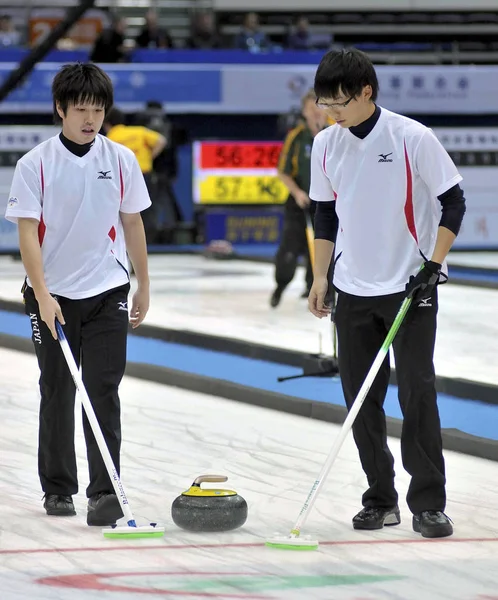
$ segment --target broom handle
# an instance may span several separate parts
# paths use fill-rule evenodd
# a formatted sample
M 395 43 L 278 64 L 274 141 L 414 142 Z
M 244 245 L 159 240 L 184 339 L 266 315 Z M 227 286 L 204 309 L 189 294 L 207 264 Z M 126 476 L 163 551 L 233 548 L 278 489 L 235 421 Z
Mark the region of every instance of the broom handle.
M 291 537 L 298 537 L 322 487 L 329 472 L 354 422 L 382 364 L 411 304 L 411 298 L 405 298 L 379 352 L 378 353 L 351 408 L 338 436 L 335 441 L 333 446 L 320 474 L 314 483 L 302 508 L 294 527 L 291 531 Z
M 117 497 L 119 501 L 124 514 L 130 527 L 136 527 L 135 519 L 132 513 L 122 484 L 112 459 L 94 411 L 93 407 L 80 375 L 78 368 L 63 330 L 58 320 L 56 320 L 55 324 L 61 348 L 75 384 L 76 389 L 79 394 L 88 419 L 110 478 Z

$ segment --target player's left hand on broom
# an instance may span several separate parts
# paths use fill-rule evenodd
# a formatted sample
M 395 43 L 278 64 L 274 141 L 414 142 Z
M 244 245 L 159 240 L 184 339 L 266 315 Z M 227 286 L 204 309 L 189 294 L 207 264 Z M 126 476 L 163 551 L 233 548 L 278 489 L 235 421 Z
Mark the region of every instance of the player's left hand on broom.
M 408 298 L 412 298 L 412 304 L 417 305 L 424 299 L 430 298 L 435 287 L 438 281 L 442 265 L 439 263 L 432 261 L 426 261 L 416 276 L 411 276 L 406 286 L 406 294 Z
M 327 317 L 331 313 L 331 309 L 325 303 L 325 299 L 328 289 L 328 281 L 326 277 L 321 278 L 315 278 L 308 297 L 308 306 L 313 315 L 319 318 Z
M 143 321 L 148 311 L 150 302 L 150 294 L 148 288 L 141 288 L 139 287 L 132 297 L 132 304 L 130 314 L 130 322 L 133 329 L 137 328 Z

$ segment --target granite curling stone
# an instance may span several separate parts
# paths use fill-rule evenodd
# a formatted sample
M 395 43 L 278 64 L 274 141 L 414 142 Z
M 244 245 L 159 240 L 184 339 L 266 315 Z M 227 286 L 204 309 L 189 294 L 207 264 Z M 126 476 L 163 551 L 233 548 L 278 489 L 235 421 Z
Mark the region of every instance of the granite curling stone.
M 216 483 L 228 481 L 226 476 L 212 475 L 204 475 L 197 478 L 189 489 L 184 492 L 173 501 L 171 512 L 173 521 L 179 527 L 188 531 L 201 532 L 221 532 L 235 529 L 243 525 L 247 519 L 248 509 L 245 499 L 232 490 L 222 489 L 201 489 L 201 483 Z
M 213 240 L 208 245 L 204 252 L 205 257 L 208 258 L 220 260 L 225 260 L 234 258 L 234 251 L 233 247 L 231 243 L 225 240 Z

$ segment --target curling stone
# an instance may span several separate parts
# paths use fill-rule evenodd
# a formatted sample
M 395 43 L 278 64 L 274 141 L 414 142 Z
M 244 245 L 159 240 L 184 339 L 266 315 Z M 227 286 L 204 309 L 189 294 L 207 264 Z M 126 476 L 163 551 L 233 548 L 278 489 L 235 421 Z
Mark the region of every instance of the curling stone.
M 225 240 L 212 240 L 206 249 L 204 254 L 208 258 L 220 260 L 225 260 L 230 259 L 234 257 L 234 252 L 233 247 L 231 243 Z
M 212 475 L 204 475 L 197 478 L 189 489 L 176 498 L 172 505 L 171 513 L 174 523 L 182 529 L 198 532 L 217 532 L 233 530 L 243 525 L 247 518 L 248 509 L 246 501 L 234 491 L 225 489 L 204 489 L 200 487 L 203 482 L 216 483 L 228 481 L 226 476 Z

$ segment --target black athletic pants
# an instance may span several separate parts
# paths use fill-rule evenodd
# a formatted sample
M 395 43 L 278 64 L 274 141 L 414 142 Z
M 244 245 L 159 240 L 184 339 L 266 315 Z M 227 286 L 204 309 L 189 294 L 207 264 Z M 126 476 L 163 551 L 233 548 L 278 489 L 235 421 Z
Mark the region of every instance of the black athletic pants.
M 313 281 L 313 275 L 306 235 L 306 220 L 304 211 L 296 206 L 290 208 L 286 207 L 285 212 L 283 229 L 279 245 L 275 259 L 275 279 L 278 287 L 284 289 L 292 280 L 295 274 L 299 257 L 304 255 L 306 263 L 306 273 L 305 277 L 307 289 L 311 288 Z
M 444 510 L 446 501 L 445 486 L 445 472 L 433 361 L 436 330 L 437 306 L 437 289 L 428 303 L 418 306 L 412 305 L 394 341 L 393 347 L 396 366 L 399 400 L 403 415 L 401 446 L 403 465 L 412 478 L 406 498 L 409 508 L 415 514 L 425 510 Z M 339 292 L 335 316 L 339 349 L 339 367 L 346 404 L 350 408 L 392 324 L 404 298 L 404 293 L 378 297 L 359 297 Z M 389 355 L 387 356 L 369 392 L 353 426 L 353 433 L 369 487 L 362 499 L 364 506 L 391 507 L 397 504 L 398 497 L 394 483 L 394 459 L 387 445 L 386 422 L 383 406 L 390 375 Z
M 121 440 L 119 386 L 125 370 L 128 321 L 127 299 L 130 287 L 126 284 L 93 297 L 80 300 L 71 300 L 57 295 L 65 321 L 64 331 L 77 364 L 81 363 L 83 380 L 113 460 L 119 474 L 120 464 L 119 456 Z M 39 421 L 39 443 L 38 466 L 42 489 L 47 494 L 75 495 L 78 491 L 78 484 L 74 440 L 74 415 L 75 387 L 58 341 L 54 340 L 46 324 L 41 321 L 38 305 L 32 288 L 27 287 L 24 293 L 26 313 L 31 321 L 33 341 L 41 374 L 39 379 L 41 398 Z M 86 492 L 88 497 L 102 491 L 113 492 L 113 488 L 88 421 L 84 413 L 83 426 L 87 449 L 90 482 Z
M 142 212 L 142 219 L 143 221 L 147 244 L 155 244 L 159 227 L 158 222 L 158 210 L 156 198 L 157 198 L 157 178 L 155 172 L 143 173 L 144 178 L 151 201 L 151 206 L 146 209 Z
M 172 182 L 168 175 L 162 172 L 152 172 L 144 175 L 144 177 L 152 203 L 150 207 L 144 210 L 142 214 L 147 243 L 150 244 L 167 242 L 171 243 L 173 232 L 176 228 L 178 223 L 182 221 L 182 215 L 179 209 Z

